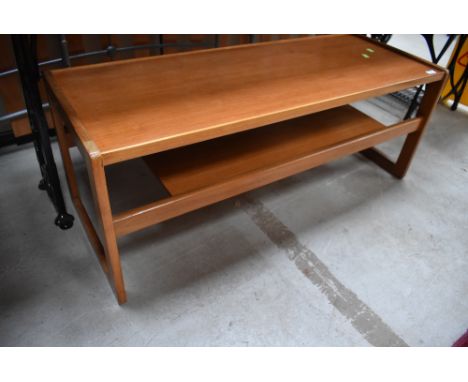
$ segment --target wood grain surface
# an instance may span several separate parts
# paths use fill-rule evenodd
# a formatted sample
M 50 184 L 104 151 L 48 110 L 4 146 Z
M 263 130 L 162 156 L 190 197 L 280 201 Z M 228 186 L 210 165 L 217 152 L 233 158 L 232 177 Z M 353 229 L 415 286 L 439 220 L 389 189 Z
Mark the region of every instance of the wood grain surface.
M 444 70 L 358 36 L 329 35 L 286 40 L 115 62 L 52 71 L 47 78 L 51 89 L 68 115 L 74 115 L 73 123 L 86 131 L 86 139 L 91 139 L 102 155 L 105 165 L 246 130 L 346 104 L 355 100 L 384 94 L 419 84 L 440 80 L 444 75 Z
M 145 157 L 146 162 L 155 174 L 162 182 L 171 195 L 178 195 L 193 191 L 232 179 L 244 174 L 254 172 L 259 173 L 265 169 L 272 168 L 281 164 L 300 160 L 319 151 L 330 147 L 337 146 L 344 142 L 363 137 L 387 129 L 384 125 L 372 119 L 350 106 L 344 106 L 333 109 L 255 129 L 163 152 Z
M 349 106 L 346 106 L 243 133 L 153 155 L 145 159 L 154 172 L 162 181 L 172 196 L 113 216 L 116 236 L 121 236 L 222 200 L 262 186 L 323 164 L 338 158 L 361 151 L 398 136 L 415 132 L 421 126 L 422 118 L 410 119 L 388 127 L 384 126 Z

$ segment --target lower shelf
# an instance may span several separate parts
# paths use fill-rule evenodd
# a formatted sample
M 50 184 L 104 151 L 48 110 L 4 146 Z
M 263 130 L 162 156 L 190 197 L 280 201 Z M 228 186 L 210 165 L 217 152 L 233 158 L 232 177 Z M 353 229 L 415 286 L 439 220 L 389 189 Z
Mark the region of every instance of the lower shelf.
M 387 127 L 349 106 L 346 106 L 311 115 L 177 149 L 172 150 L 145 157 L 147 163 L 153 172 L 159 177 L 171 196 L 113 216 L 115 233 L 119 237 L 146 227 L 175 217 L 268 184 L 344 156 L 361 151 L 398 136 L 408 134 L 418 129 L 423 118 L 415 118 Z
M 406 134 L 417 129 L 418 120 L 412 120 L 388 128 L 348 105 L 322 112 L 244 132 L 168 151 L 145 157 L 145 161 L 162 182 L 172 196 L 185 194 L 229 181 L 250 174 L 259 176 L 276 168 L 288 166 L 288 170 L 281 172 L 287 176 L 370 147 L 399 135 Z

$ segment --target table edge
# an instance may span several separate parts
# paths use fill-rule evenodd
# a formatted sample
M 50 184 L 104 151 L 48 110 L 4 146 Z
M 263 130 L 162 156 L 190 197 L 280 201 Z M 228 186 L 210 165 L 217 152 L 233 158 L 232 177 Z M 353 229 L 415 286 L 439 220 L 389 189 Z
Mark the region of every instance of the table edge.
M 212 126 L 205 129 L 193 130 L 187 133 L 172 136 L 165 139 L 160 139 L 113 149 L 106 150 L 102 150 L 103 161 L 105 165 L 112 164 L 140 157 L 175 148 L 180 147 L 231 134 L 237 133 L 290 119 L 296 118 L 310 114 L 345 105 L 354 102 L 370 98 L 387 94 L 419 85 L 433 83 L 444 79 L 446 73 L 442 73 L 433 76 L 392 85 L 388 87 L 372 89 L 363 93 L 358 93 L 316 103 L 301 105 L 294 108 L 285 109 L 268 114 L 253 117 L 248 119 L 231 122 L 221 125 Z

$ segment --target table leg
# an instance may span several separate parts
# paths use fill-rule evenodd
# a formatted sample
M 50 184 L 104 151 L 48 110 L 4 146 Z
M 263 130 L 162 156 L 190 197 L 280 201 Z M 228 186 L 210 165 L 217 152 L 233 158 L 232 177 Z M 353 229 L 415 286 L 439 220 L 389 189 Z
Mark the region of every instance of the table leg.
M 116 294 L 119 304 L 126 303 L 126 294 L 124 286 L 119 253 L 115 234 L 107 185 L 102 157 L 98 153 L 90 156 L 87 152 L 82 153 L 86 163 L 95 205 L 97 216 L 99 217 L 102 230 L 102 237 L 105 243 L 102 243 L 81 200 L 78 185 L 69 150 L 70 146 L 69 141 L 66 135 L 64 122 L 60 119 L 60 114 L 57 110 L 55 103 L 51 100 L 51 110 L 58 139 L 63 163 L 71 196 L 76 209 L 79 215 L 89 239 L 95 251 L 104 271 L 108 277 L 110 283 Z
M 86 233 L 91 244 L 105 273 L 108 273 L 108 267 L 103 246 L 87 212 L 81 200 L 76 176 L 70 154 L 71 145 L 65 131 L 65 125 L 60 117 L 55 104 L 51 99 L 50 101 L 52 118 L 54 123 L 54 127 L 57 133 L 58 140 L 60 151 L 71 198 L 77 212 L 81 220 Z
M 418 112 L 417 116 L 422 118 L 421 123 L 418 129 L 412 133 L 408 134 L 396 162 L 393 162 L 377 149 L 373 148 L 368 149 L 361 152 L 366 157 L 394 176 L 401 179 L 406 175 L 423 133 L 426 127 L 432 112 L 436 105 L 441 94 L 441 92 L 445 84 L 445 79 L 443 80 L 428 84 Z
M 125 303 L 127 299 L 126 294 L 121 267 L 120 256 L 118 249 L 109 197 L 103 161 L 101 155 L 96 155 L 86 159 L 88 173 L 92 190 L 97 213 L 99 217 L 101 225 L 106 259 L 109 269 L 109 278 L 116 294 L 119 305 Z

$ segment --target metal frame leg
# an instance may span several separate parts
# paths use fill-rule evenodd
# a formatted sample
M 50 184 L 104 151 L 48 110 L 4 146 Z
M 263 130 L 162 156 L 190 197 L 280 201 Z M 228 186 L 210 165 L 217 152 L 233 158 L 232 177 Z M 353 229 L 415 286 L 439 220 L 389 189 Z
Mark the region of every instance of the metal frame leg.
M 460 53 L 463 46 L 468 39 L 468 35 L 460 35 L 459 40 L 455 48 L 455 51 L 451 60 L 448 66 L 451 89 L 443 98 L 444 100 L 448 98 L 453 95 L 454 97 L 453 103 L 450 110 L 456 110 L 463 94 L 468 81 L 468 66 L 466 66 L 463 72 L 460 76 L 456 83 L 455 80 L 455 70 L 456 64 L 460 57 Z
M 24 98 L 32 131 L 34 146 L 42 177 L 39 183 L 39 188 L 46 191 L 54 206 L 58 214 L 54 223 L 62 229 L 72 228 L 74 219 L 66 210 L 59 178 L 50 143 L 49 130 L 43 109 L 38 86 L 39 78 L 39 72 L 36 57 L 36 35 L 12 35 L 12 39 L 15 56 L 22 86 Z

